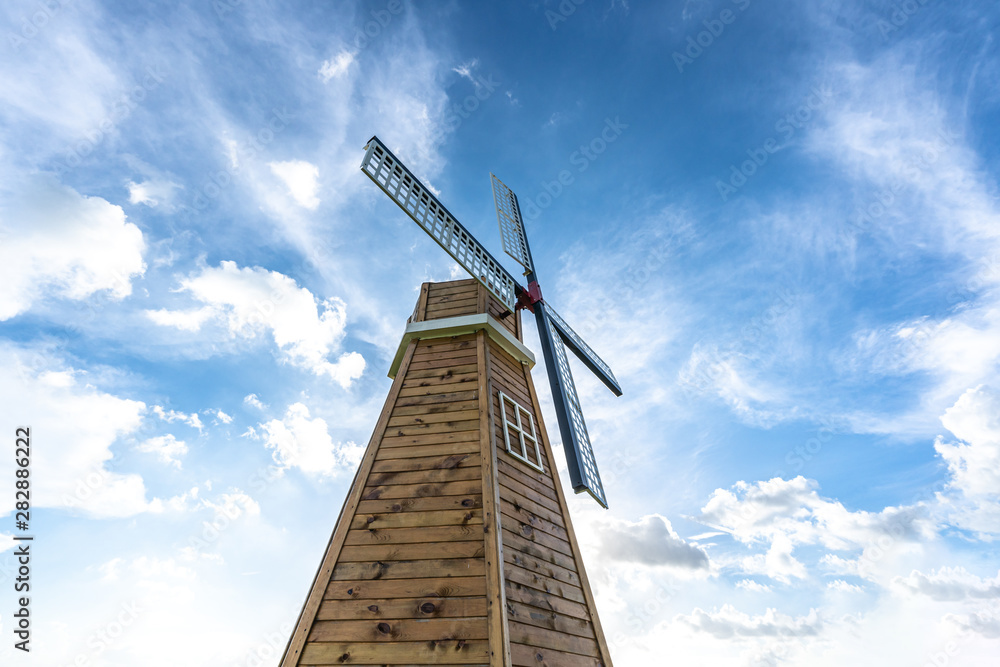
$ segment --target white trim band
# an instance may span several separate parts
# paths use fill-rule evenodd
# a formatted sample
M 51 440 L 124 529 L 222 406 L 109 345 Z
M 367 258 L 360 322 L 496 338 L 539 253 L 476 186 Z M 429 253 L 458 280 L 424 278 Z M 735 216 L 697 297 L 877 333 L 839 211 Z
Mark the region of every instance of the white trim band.
M 487 313 L 476 314 L 408 323 L 387 376 L 394 379 L 400 367 L 406 348 L 412 339 L 429 339 L 456 336 L 486 330 L 490 337 L 517 360 L 531 368 L 535 365 L 535 358 L 531 351 L 526 347 L 503 325 Z

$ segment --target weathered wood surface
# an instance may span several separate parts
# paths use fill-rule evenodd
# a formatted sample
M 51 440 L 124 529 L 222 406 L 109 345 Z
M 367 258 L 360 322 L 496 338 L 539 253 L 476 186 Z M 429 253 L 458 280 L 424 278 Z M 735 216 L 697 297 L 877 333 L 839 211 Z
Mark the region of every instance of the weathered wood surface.
M 436 526 L 474 525 L 483 523 L 482 510 L 477 508 L 468 509 L 416 512 L 391 512 L 382 513 L 376 512 L 361 514 L 357 514 L 351 524 L 353 529 L 373 529 Z
M 486 639 L 488 635 L 485 617 L 479 618 L 451 619 L 446 618 L 430 619 L 366 620 L 351 620 L 319 621 L 314 625 L 309 637 L 310 642 L 378 642 L 425 641 L 447 639 Z
M 481 494 L 476 493 L 462 496 L 369 500 L 363 500 L 358 504 L 358 513 L 368 514 L 375 513 L 422 512 L 426 511 L 468 509 L 478 508 L 482 506 Z
M 482 540 L 476 539 L 470 541 L 428 542 L 421 543 L 389 544 L 350 545 L 342 547 L 340 562 L 364 562 L 402 560 L 459 558 L 478 558 L 484 556 L 484 548 Z
M 482 331 L 471 334 L 414 341 L 409 345 L 298 625 L 282 667 L 354 664 L 402 667 L 435 664 L 501 667 L 611 666 L 565 505 L 535 394 L 525 367 Z M 520 339 L 521 313 L 512 313 L 474 280 L 423 285 L 411 321 L 422 321 L 486 311 Z M 542 472 L 512 457 L 505 450 L 498 391 L 502 391 L 532 413 L 540 446 Z
M 392 598 L 431 597 L 456 597 L 485 596 L 485 578 L 480 576 L 468 577 L 433 577 L 414 579 L 358 581 L 332 581 L 326 589 L 324 598 L 334 600 L 364 599 L 373 600 Z
M 381 561 L 362 563 L 338 563 L 331 578 L 334 581 L 405 579 L 435 577 L 463 577 L 478 576 L 484 573 L 483 558 L 461 558 L 405 561 Z
M 449 664 L 454 665 L 486 664 L 489 643 L 485 640 L 460 640 L 451 640 L 411 642 L 371 643 L 316 642 L 309 644 L 303 653 L 301 666 L 354 664 L 375 665 Z
M 417 597 L 413 598 L 400 598 L 376 601 L 366 600 L 326 600 L 321 604 L 316 620 L 335 620 L 433 618 L 455 618 L 486 617 L 486 598 L 463 597 L 453 598 L 428 597 Z M 519 618 L 531 618 L 527 612 L 519 612 Z

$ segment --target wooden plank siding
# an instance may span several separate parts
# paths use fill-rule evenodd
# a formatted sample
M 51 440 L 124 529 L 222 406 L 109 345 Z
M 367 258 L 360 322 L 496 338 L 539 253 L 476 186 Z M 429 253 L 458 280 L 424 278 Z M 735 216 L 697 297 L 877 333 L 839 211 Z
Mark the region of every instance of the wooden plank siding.
M 460 665 L 488 667 L 587 665 L 611 667 L 576 543 L 554 467 L 527 367 L 518 362 L 483 330 L 468 334 L 410 341 L 287 648 L 279 667 L 312 667 L 347 664 L 405 667 L 420 665 Z M 471 280 L 423 284 L 410 322 L 419 322 L 487 312 L 518 339 L 522 338 L 520 312 L 511 313 L 477 281 Z M 504 392 L 532 414 L 541 450 L 542 472 L 520 461 L 505 450 L 498 391 Z
M 509 640 L 513 666 L 611 665 L 603 635 L 593 622 L 596 614 L 592 597 L 580 573 L 578 548 L 570 532 L 565 501 L 553 473 L 555 466 L 528 370 L 490 340 L 490 378 L 494 388 L 491 397 L 494 413 L 500 415 L 499 390 L 510 397 L 532 414 L 542 456 L 542 472 L 506 452 L 503 425 L 499 418 L 494 420 L 492 433 L 501 452 L 498 458 L 498 473 Z

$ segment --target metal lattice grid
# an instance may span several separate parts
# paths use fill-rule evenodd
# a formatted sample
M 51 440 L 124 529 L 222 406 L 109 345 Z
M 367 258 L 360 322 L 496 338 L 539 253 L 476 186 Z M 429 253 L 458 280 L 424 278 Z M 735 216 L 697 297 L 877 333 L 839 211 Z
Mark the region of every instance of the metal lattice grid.
M 506 447 L 508 452 L 517 459 L 544 473 L 542 456 L 534 426 L 532 414 L 526 409 L 499 390 L 499 395 Z M 514 421 L 509 420 L 507 412 L 507 405 L 513 408 Z M 536 461 L 530 460 L 528 447 L 530 441 Z M 517 449 L 512 445 L 511 438 L 512 430 L 517 444 Z M 527 418 L 527 428 L 525 428 L 522 414 Z
M 609 366 L 599 357 L 550 305 L 546 302 L 548 314 L 563 338 L 568 340 L 569 344 L 588 357 L 593 364 L 601 371 L 617 386 L 617 381 Z
M 361 166 L 362 170 L 460 265 L 507 306 L 509 310 L 514 311 L 516 300 L 515 293 L 516 281 L 448 211 L 427 189 L 377 138 L 373 136 Z
M 574 443 L 563 443 L 564 447 L 574 446 L 581 473 L 583 479 L 579 480 L 602 506 L 607 507 L 605 494 L 586 426 L 565 350 L 553 320 L 548 319 L 556 362 L 557 375 L 568 405 L 570 426 L 573 434 Z M 551 314 L 551 308 L 547 308 L 547 314 Z M 573 480 L 575 486 L 577 481 Z
M 512 191 L 491 172 L 492 187 L 504 251 L 523 266 L 529 273 L 534 271 L 529 254 L 525 230 L 516 197 Z

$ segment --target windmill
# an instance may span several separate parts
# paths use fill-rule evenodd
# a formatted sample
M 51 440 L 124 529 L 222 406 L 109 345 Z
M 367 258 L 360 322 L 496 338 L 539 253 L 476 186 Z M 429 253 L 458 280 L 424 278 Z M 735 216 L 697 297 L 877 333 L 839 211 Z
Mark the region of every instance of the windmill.
M 568 362 L 568 347 L 618 396 L 622 391 L 609 368 L 542 297 L 516 195 L 491 173 L 493 194 L 505 251 L 524 267 L 525 287 L 500 264 L 376 136 L 367 143 L 361 169 L 474 279 L 424 284 L 389 371 L 393 383 L 279 667 L 355 664 L 397 666 L 453 664 L 498 667 L 612 667 L 611 659 L 568 510 L 530 372 L 535 356 L 523 343 L 522 311 L 533 312 L 538 329 L 573 489 L 590 494 L 604 508 L 607 502 Z
M 368 143 L 361 169 L 374 182 L 459 264 L 512 311 L 524 308 L 534 313 L 549 379 L 572 486 L 576 493 L 587 492 L 601 505 L 607 509 L 607 501 L 565 350 L 567 346 L 617 397 L 622 391 L 610 368 L 542 297 L 516 194 L 491 172 L 492 189 L 504 251 L 523 267 L 527 287 L 523 286 L 500 265 L 493 257 L 375 135 Z

